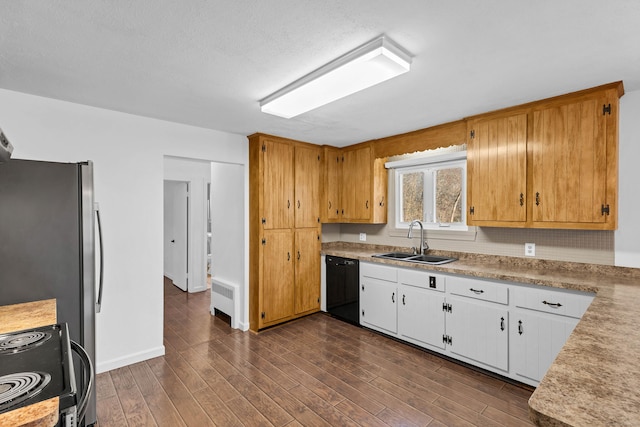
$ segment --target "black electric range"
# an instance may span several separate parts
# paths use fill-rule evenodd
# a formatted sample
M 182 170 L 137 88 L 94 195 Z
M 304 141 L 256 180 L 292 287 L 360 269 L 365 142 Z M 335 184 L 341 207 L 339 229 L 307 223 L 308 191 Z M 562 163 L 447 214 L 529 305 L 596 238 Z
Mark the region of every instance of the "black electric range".
M 77 425 L 76 414 L 78 400 L 68 327 L 67 323 L 2 334 L 0 334 L 0 414 L 59 396 L 59 425 L 72 426 Z

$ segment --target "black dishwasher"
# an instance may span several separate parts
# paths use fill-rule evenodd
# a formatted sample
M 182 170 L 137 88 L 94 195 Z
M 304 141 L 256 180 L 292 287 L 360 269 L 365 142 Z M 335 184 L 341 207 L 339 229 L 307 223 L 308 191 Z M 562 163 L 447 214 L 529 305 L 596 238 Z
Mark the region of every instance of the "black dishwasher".
M 328 313 L 342 320 L 359 325 L 359 261 L 335 256 L 325 256 L 326 268 L 326 293 L 327 309 Z

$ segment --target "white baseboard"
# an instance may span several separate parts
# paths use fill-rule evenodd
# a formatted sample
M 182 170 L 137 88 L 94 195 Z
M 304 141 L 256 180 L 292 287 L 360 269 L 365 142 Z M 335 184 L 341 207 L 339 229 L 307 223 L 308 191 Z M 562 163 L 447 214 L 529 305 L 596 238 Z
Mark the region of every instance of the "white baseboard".
M 240 330 L 245 332 L 249 330 L 250 323 L 248 322 L 239 322 L 239 324 L 238 325 Z
M 122 357 L 103 362 L 96 363 L 96 373 L 98 374 L 146 360 L 165 355 L 165 349 L 164 345 L 159 347 L 145 351 L 132 354 Z

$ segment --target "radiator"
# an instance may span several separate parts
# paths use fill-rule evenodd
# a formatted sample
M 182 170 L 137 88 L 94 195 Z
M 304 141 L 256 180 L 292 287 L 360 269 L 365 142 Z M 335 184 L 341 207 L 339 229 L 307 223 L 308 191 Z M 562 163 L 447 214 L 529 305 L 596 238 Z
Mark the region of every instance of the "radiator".
M 211 288 L 212 294 L 211 311 L 213 315 L 216 309 L 230 316 L 231 320 L 231 327 L 237 329 L 239 328 L 239 321 L 238 317 L 240 313 L 239 306 L 239 289 L 238 285 L 216 278 L 211 277 Z

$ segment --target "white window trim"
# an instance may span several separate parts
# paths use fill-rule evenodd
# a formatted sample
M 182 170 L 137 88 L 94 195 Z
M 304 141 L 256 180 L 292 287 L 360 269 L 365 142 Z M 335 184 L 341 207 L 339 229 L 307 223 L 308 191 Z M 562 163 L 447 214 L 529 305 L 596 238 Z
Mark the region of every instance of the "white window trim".
M 417 157 L 393 161 L 385 163 L 385 167 L 389 169 L 394 169 L 394 173 L 389 174 L 390 183 L 388 188 L 393 190 L 393 195 L 389 193 L 390 199 L 395 201 L 389 204 L 389 225 L 393 224 L 393 228 L 389 228 L 389 236 L 405 237 L 409 226 L 407 223 L 401 223 L 398 221 L 399 207 L 397 200 L 401 183 L 398 177 L 399 172 L 405 172 L 412 169 L 422 169 L 424 166 L 438 168 L 438 164 L 443 163 L 453 164 L 462 162 L 466 162 L 466 151 L 459 151 L 438 155 Z M 476 234 L 476 228 L 465 225 L 451 225 L 443 226 L 433 223 L 425 223 L 425 230 L 429 231 L 430 238 L 446 240 L 460 240 L 471 241 L 475 240 Z M 466 164 L 463 163 L 464 179 L 466 184 Z M 463 206 L 463 212 L 466 212 L 466 206 Z

